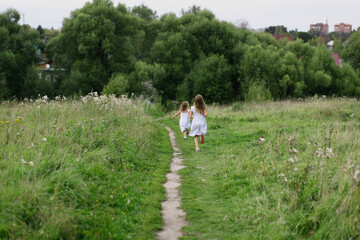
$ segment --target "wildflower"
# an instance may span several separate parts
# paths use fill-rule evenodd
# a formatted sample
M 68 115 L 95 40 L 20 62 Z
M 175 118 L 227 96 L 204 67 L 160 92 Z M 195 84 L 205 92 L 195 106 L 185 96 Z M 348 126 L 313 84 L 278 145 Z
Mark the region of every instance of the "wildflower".
M 326 148 L 326 156 L 330 158 L 334 156 L 335 156 L 332 149 L 330 148 Z
M 29 164 L 30 166 L 34 166 L 34 162 L 30 161 Z
M 357 186 L 360 186 L 360 171 L 357 170 L 357 172 L 356 170 L 353 178 L 356 182 Z
M 288 182 L 287 178 L 285 177 L 284 176 L 284 181 L 287 182 Z
M 317 148 L 319 149 L 314 153 L 318 156 L 316 157 L 323 157 L 324 155 L 322 154 L 324 154 L 322 149 L 321 148 Z
M 28 164 L 26 163 L 28 162 L 23 159 L 19 160 L 24 164 Z
M 111 200 L 113 197 L 113 195 L 110 195 Z
M 296 167 L 292 170 L 297 171 L 298 171 L 298 168 Z
M 351 114 L 350 117 L 353 118 L 354 118 L 354 114 Z
M 281 173 L 282 174 L 278 174 L 278 177 L 285 177 L 285 174 Z
M 46 142 L 47 140 L 47 138 L 41 138 L 43 139 L 41 140 Z
M 260 143 L 264 143 L 265 142 L 265 138 L 264 137 L 260 137 L 259 140 Z
M 20 122 L 20 119 L 15 119 L 15 122 Z
M 294 141 L 295 139 L 296 141 L 295 137 L 293 138 L 289 138 L 288 140 L 290 143 Z
M 296 155 L 298 152 L 299 151 L 294 148 L 293 151 Z

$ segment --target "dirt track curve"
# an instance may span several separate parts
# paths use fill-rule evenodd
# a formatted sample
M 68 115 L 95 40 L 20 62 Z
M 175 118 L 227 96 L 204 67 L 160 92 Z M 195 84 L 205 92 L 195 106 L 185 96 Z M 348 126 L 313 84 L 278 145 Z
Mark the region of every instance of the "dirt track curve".
M 183 161 L 180 150 L 176 145 L 174 132 L 168 127 L 166 127 L 169 133 L 170 140 L 173 150 L 173 158 L 170 167 L 171 172 L 166 175 L 167 180 L 164 185 L 166 192 L 166 200 L 162 202 L 162 214 L 164 222 L 163 230 L 157 233 L 157 239 L 162 240 L 175 240 L 182 236 L 181 228 L 187 224 L 185 217 L 185 213 L 180 207 L 181 203 L 181 199 L 178 188 L 181 184 L 180 181 L 180 177 L 177 172 L 186 166 L 181 165 Z

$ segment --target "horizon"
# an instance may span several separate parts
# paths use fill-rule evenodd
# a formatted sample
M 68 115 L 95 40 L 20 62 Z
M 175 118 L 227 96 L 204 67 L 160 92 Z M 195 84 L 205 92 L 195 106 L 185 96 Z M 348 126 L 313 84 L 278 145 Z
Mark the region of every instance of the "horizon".
M 181 10 L 186 10 L 194 5 L 201 7 L 202 11 L 206 9 L 212 12 L 218 20 L 231 23 L 237 26 L 244 22 L 248 22 L 248 29 L 258 30 L 273 26 L 283 25 L 288 31 L 292 30 L 296 30 L 300 32 L 309 32 L 311 24 L 324 23 L 328 22 L 329 32 L 333 32 L 335 24 L 343 23 L 352 25 L 352 29 L 355 30 L 360 26 L 360 19 L 358 19 L 356 10 L 360 3 L 354 0 L 346 0 L 341 3 L 346 6 L 354 6 L 345 11 L 338 8 L 338 3 L 332 0 L 328 1 L 320 0 L 313 1 L 307 0 L 300 1 L 296 0 L 290 3 L 283 0 L 276 0 L 270 3 L 264 0 L 254 0 L 249 3 L 234 3 L 228 0 L 225 0 L 220 3 L 214 0 L 185 0 L 181 2 L 170 3 L 159 0 L 132 0 L 118 1 L 112 1 L 115 7 L 120 3 L 125 5 L 129 9 L 143 4 L 157 13 L 158 17 L 168 13 L 174 13 L 177 17 L 181 17 Z M 3 12 L 10 8 L 16 9 L 21 15 L 20 24 L 27 24 L 34 28 L 41 27 L 49 29 L 53 28 L 60 30 L 62 27 L 62 21 L 70 16 L 71 12 L 84 6 L 86 2 L 92 2 L 84 0 L 64 0 L 61 2 L 51 2 L 43 0 L 35 0 L 31 2 L 23 0 L 14 0 L 9 3 L 0 3 L 0 11 Z

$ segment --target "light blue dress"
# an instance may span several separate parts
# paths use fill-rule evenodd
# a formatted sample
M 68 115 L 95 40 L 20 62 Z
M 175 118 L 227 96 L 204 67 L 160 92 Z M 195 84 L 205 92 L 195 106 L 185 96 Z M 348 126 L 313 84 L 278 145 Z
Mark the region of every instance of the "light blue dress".
M 180 115 L 180 119 L 179 123 L 181 131 L 182 132 L 186 130 L 190 129 L 190 122 L 189 113 L 188 115 L 189 110 L 188 110 L 184 112 L 181 112 Z
M 200 113 L 195 110 L 195 106 L 193 106 L 192 105 L 191 110 L 193 114 L 193 117 L 191 125 L 191 130 L 189 134 L 189 136 L 204 135 L 206 135 L 207 130 L 207 126 L 206 119 L 204 115 Z

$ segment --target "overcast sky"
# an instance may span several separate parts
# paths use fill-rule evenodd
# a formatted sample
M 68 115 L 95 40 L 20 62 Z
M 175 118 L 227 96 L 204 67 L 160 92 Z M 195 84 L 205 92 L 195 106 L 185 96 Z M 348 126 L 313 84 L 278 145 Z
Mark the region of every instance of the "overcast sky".
M 132 7 L 143 4 L 155 11 L 160 16 L 166 13 L 172 12 L 179 16 L 182 8 L 186 10 L 193 5 L 199 6 L 203 9 L 207 9 L 214 13 L 217 19 L 224 20 L 236 24 L 245 20 L 249 23 L 249 27 L 253 29 L 265 28 L 269 26 L 284 25 L 288 30 L 309 31 L 309 24 L 328 22 L 330 31 L 333 31 L 335 24 L 342 22 L 352 25 L 353 29 L 357 29 L 360 25 L 360 0 L 354 0 L 266 0 L 179 0 L 175 1 L 169 0 L 113 0 L 115 6 L 120 2 L 126 5 L 126 7 Z M 0 12 L 4 12 L 9 8 L 14 8 L 22 14 L 21 24 L 24 22 L 35 28 L 40 25 L 44 28 L 51 28 L 60 29 L 64 18 L 70 16 L 71 11 L 83 7 L 88 0 L 0 0 Z

